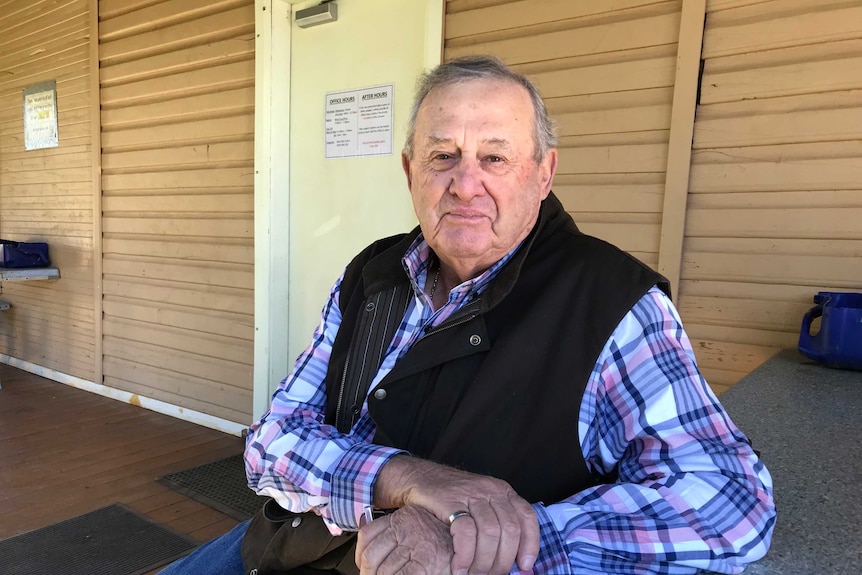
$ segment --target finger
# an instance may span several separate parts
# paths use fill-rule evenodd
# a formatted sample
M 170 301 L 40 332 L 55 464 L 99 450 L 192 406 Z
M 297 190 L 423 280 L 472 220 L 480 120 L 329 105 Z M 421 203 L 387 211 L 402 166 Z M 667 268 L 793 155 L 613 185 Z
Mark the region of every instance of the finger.
M 380 564 L 397 546 L 397 542 L 389 529 L 389 520 L 388 516 L 376 520 L 360 529 L 357 540 L 355 555 L 355 561 L 362 575 L 375 575 Z
M 531 504 L 516 494 L 512 493 L 509 497 L 516 511 L 520 528 L 519 540 L 517 556 L 517 563 L 520 570 L 524 571 L 528 571 L 532 569 L 540 550 L 540 532 L 537 515 Z
M 396 549 L 397 545 L 393 540 L 384 536 L 377 538 L 364 548 L 361 554 L 357 554 L 356 563 L 360 570 L 360 575 L 375 575 L 379 573 L 379 568 Z
M 515 562 L 520 545 L 521 530 L 518 512 L 508 499 L 506 501 L 496 500 L 490 503 L 496 514 L 500 529 L 500 538 L 494 563 L 489 571 L 490 575 L 503 575 L 510 572 Z
M 389 524 L 389 516 L 384 516 L 363 526 L 358 532 L 357 543 L 355 553 L 355 557 L 358 566 L 361 554 L 367 545 L 386 530 Z
M 452 575 L 466 575 L 474 560 L 477 534 L 474 520 L 469 515 L 458 518 L 454 521 L 450 527 L 450 533 L 452 537 L 454 555 L 451 564 Z
M 501 535 L 500 524 L 496 514 L 489 502 L 476 502 L 470 506 L 471 516 L 475 523 L 476 531 L 476 547 L 475 554 L 469 573 L 474 574 L 484 574 L 489 573 L 496 560 Z
M 402 546 L 396 546 L 380 563 L 377 569 L 377 575 L 407 575 L 410 573 L 422 573 L 422 571 L 417 571 L 415 563 L 412 564 L 413 570 L 406 569 L 410 563 L 410 554 L 409 550 Z

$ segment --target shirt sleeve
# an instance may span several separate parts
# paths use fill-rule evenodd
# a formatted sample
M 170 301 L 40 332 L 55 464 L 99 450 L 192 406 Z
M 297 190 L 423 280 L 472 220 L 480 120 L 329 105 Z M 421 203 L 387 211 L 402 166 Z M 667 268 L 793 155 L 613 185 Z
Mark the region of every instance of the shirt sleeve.
M 672 302 L 655 287 L 632 308 L 612 334 L 596 364 L 584 396 L 579 415 L 579 438 L 585 460 L 593 476 L 617 475 L 616 482 L 591 487 L 560 502 L 534 505 L 541 526 L 542 548 L 533 571 L 538 574 L 634 573 L 681 574 L 705 570 L 726 573 L 740 573 L 746 564 L 763 556 L 768 548 L 775 519 L 771 477 L 742 432 L 735 427 L 697 369 L 693 351 Z
M 297 359 L 291 372 L 279 385 L 274 393 L 269 409 L 258 422 L 251 426 L 246 442 L 245 462 L 249 485 L 258 494 L 272 497 L 283 508 L 296 512 L 314 511 L 321 515 L 332 533 L 338 535 L 344 530 L 356 530 L 364 507 L 372 505 L 373 485 L 381 467 L 393 456 L 402 451 L 367 443 L 374 430 L 367 413 L 359 418 L 350 434 L 341 434 L 334 426 L 325 424 L 326 394 L 325 380 L 333 343 L 342 320 L 338 302 L 342 277 L 333 286 L 310 344 Z

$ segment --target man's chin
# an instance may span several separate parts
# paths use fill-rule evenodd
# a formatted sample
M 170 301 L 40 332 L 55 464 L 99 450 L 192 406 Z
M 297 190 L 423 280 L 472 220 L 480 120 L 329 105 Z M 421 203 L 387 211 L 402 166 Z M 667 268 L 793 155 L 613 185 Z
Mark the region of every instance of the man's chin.
M 494 251 L 491 245 L 486 242 L 477 242 L 460 242 L 456 244 L 448 244 L 435 251 L 439 256 L 449 260 L 460 260 L 464 262 L 474 262 L 477 260 L 483 260 L 493 256 Z
M 483 234 L 454 234 L 444 238 L 438 238 L 438 243 L 441 250 L 450 254 L 454 257 L 469 257 L 484 253 L 491 248 L 491 244 Z

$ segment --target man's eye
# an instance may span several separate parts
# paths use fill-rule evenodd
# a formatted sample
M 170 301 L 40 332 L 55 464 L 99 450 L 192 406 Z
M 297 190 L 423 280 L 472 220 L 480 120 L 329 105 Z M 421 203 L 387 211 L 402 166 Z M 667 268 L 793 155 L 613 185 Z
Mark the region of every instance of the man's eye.
M 443 161 L 451 159 L 453 157 L 449 154 L 443 153 L 439 153 L 433 158 L 436 160 L 443 160 Z
M 487 157 L 486 160 L 492 163 L 496 163 L 504 161 L 502 157 L 493 155 Z

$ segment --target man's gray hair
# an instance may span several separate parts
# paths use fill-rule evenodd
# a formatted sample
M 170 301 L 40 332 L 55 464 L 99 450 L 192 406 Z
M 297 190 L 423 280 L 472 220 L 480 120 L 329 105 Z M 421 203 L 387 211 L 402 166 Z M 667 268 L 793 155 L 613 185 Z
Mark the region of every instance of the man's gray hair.
M 541 161 L 549 150 L 557 145 L 553 122 L 548 115 L 543 99 L 536 88 L 525 76 L 514 71 L 496 57 L 484 55 L 463 57 L 446 62 L 423 74 L 417 84 L 416 94 L 409 120 L 405 145 L 403 151 L 409 160 L 413 158 L 416 123 L 419 110 L 426 97 L 435 88 L 449 86 L 474 80 L 496 80 L 506 82 L 513 82 L 525 88 L 530 96 L 534 111 L 534 141 L 535 145 L 534 158 L 537 162 Z

